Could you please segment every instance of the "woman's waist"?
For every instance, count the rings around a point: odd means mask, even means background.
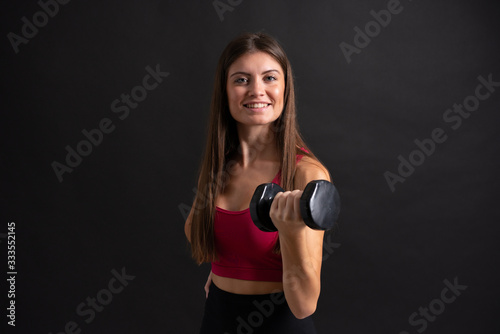
[[[270,294],[284,291],[282,282],[260,281],[239,279],[228,277],[219,276],[212,272],[212,282],[220,289],[230,293],[245,295],[251,295]]]

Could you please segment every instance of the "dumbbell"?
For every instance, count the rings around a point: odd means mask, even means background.
[[[340,198],[337,190],[333,184],[326,180],[314,180],[307,184],[300,199],[300,210],[302,218],[307,226],[316,230],[329,230],[333,227],[338,218],[340,207]],[[273,232],[277,231],[269,215],[271,205],[277,193],[285,191],[280,186],[274,183],[266,183],[258,186],[253,195],[250,204],[250,211],[251,217],[255,225],[261,230],[265,232]]]

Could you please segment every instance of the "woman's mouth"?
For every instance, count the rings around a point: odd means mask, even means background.
[[[250,103],[248,104],[244,104],[244,108],[245,107],[249,109],[256,110],[262,110],[268,107],[271,104],[265,103]]]

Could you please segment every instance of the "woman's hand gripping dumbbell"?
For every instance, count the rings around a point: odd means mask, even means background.
[[[307,184],[300,199],[300,210],[302,218],[307,226],[316,230],[329,230],[333,227],[338,218],[340,207],[340,198],[337,190],[333,184],[326,180],[314,180]],[[250,203],[250,212],[252,220],[259,229],[266,232],[273,232],[277,230],[272,221],[269,214],[272,202],[277,193],[285,191],[279,185],[272,183],[268,183],[259,185],[256,189]]]

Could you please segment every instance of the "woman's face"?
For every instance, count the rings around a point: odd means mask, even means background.
[[[272,57],[266,53],[262,52],[246,53],[239,58],[228,68],[227,89],[228,102],[231,115],[238,122],[247,125],[259,125],[270,124],[278,118],[283,110],[284,102],[285,78],[283,70],[278,62]]]

